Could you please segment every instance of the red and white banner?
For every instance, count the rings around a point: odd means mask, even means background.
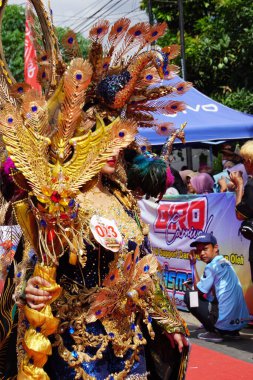
[[[233,193],[213,193],[205,195],[184,195],[165,198],[158,204],[148,200],[143,200],[139,203],[141,208],[142,218],[150,227],[150,236],[151,244],[163,268],[163,275],[166,287],[170,295],[174,294],[177,305],[181,308],[185,308],[183,299],[186,288],[183,284],[187,279],[191,277],[191,270],[188,258],[188,254],[190,250],[190,244],[202,231],[207,232],[212,232],[217,239],[220,252],[227,259],[232,263],[242,285],[246,301],[251,315],[253,315],[253,285],[251,281],[250,270],[250,266],[248,261],[249,249],[249,242],[237,233],[241,222],[236,219],[235,212],[235,197]],[[205,264],[198,259],[197,264],[198,273],[202,276]]]
[[[25,39],[25,57],[24,62],[25,60],[24,69],[24,74],[25,82],[32,86],[31,87],[40,91],[41,87],[37,80],[38,67],[37,62],[36,55],[36,51],[33,44],[31,26],[34,22],[32,16],[30,11],[29,13],[30,5],[29,1],[27,1],[26,6],[26,16]]]

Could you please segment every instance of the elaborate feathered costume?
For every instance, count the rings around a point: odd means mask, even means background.
[[[145,365],[141,359],[146,341],[140,329],[141,324],[146,325],[151,339],[155,335],[153,323],[168,331],[186,332],[172,304],[164,296],[164,291],[156,274],[158,261],[150,254],[145,257],[139,247],[144,236],[134,201],[122,186],[108,186],[113,198],[107,199],[113,212],[96,208],[96,198],[89,199],[93,181],[115,149],[126,148],[135,138],[138,125],[149,126],[165,132],[165,126],[156,125],[155,112],[175,113],[185,108],[185,104],[177,100],[165,101],[162,97],[169,94],[174,96],[187,90],[190,85],[179,83],[174,86],[149,87],[164,78],[170,79],[177,68],[169,63],[179,52],[178,46],[167,47],[161,50],[144,50],[165,32],[166,24],[150,26],[147,22],[130,26],[130,20],[123,18],[110,27],[108,21],[100,21],[90,31],[91,44],[87,61],[78,56],[79,50],[75,34],[70,31],[64,38],[65,50],[72,59],[67,66],[62,60],[50,17],[45,10],[41,0],[32,0],[42,29],[44,47],[37,42],[39,62],[39,79],[42,86],[42,94],[23,84],[15,84],[0,48],[1,97],[0,129],[9,155],[15,163],[16,171],[12,174],[16,184],[27,190],[28,198],[14,204],[16,217],[23,231],[26,244],[25,252],[32,248],[37,259],[33,274],[47,280],[52,286],[45,288],[53,297],[42,310],[36,311],[27,306],[20,310],[18,342],[18,379],[46,379],[51,372],[54,379],[63,377],[57,374],[59,362],[65,378],[92,378],[122,379],[131,374],[132,378],[146,378]],[[26,277],[26,254],[17,273],[20,281],[15,296],[21,295]],[[104,246],[95,233],[106,233],[107,239]],[[43,367],[52,353],[60,362],[49,360],[46,371]],[[55,338],[53,352],[49,335],[53,334]],[[115,361],[115,365],[108,366],[108,355]],[[0,17],[7,2],[3,0],[0,9]],[[112,218],[121,226],[108,223]],[[98,265],[93,268],[92,257]],[[92,275],[98,280],[89,282]]]

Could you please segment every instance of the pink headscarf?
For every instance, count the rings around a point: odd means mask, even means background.
[[[197,194],[209,193],[213,192],[214,181],[211,176],[207,173],[199,173],[199,174],[195,176],[190,179],[191,184],[194,188],[195,189]]]

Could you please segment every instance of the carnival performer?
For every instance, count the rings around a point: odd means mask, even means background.
[[[33,4],[41,24],[43,38],[37,47],[46,46],[37,55],[41,57],[39,75],[43,91],[42,95],[14,81],[2,55],[1,78],[3,82],[0,125],[7,151],[15,165],[15,183],[27,191],[27,199],[13,203],[16,217],[23,231],[25,244],[22,262],[16,266],[15,274],[16,278],[15,300],[19,308],[17,336],[17,379],[147,379],[149,370],[153,378],[169,378],[177,366],[179,380],[184,377],[186,346],[185,335],[187,331],[172,302],[168,299],[159,275],[157,258],[148,252],[143,242],[147,233],[141,225],[135,201],[121,183],[110,178],[110,170],[114,171],[118,152],[133,142],[137,133],[137,124],[149,126],[164,134],[164,127],[156,123],[152,112],[175,113],[185,108],[184,103],[175,100],[165,101],[158,99],[168,94],[181,95],[191,86],[187,82],[150,89],[149,84],[159,83],[160,78],[170,78],[177,69],[169,61],[178,54],[179,48],[173,45],[162,50],[142,50],[165,32],[166,24],[151,26],[144,22],[130,27],[130,19],[119,19],[110,29],[108,20],[99,21],[90,31],[91,46],[88,61],[78,57],[78,47],[74,33],[68,32],[64,42],[72,59],[67,65],[63,62],[53,28],[42,1],[34,0]],[[183,357],[173,358],[169,343],[177,343]],[[1,17],[7,1],[2,1],[0,12]],[[128,53],[134,48],[138,50],[132,56]],[[151,368],[146,367],[146,354]],[[11,327],[7,335],[11,336]]]
[[[147,239],[147,227],[142,224],[139,218],[139,210],[135,200],[122,183],[114,182],[110,178],[116,168],[117,154],[109,159],[96,179],[94,187],[79,197],[80,207],[86,210],[94,221],[91,230],[99,232],[94,234],[90,244],[87,241],[87,261],[84,270],[79,266],[70,266],[67,255],[61,259],[57,281],[64,289],[64,295],[56,301],[55,308],[56,315],[63,321],[59,327],[60,335],[55,337],[56,345],[46,367],[51,379],[74,379],[76,371],[86,378],[104,379],[109,378],[139,378],[147,379],[147,371],[158,377],[158,370],[153,359],[153,368],[147,368],[143,343],[147,335],[135,319],[129,322],[123,313],[124,309],[123,303],[125,298],[129,297],[129,308],[133,307],[134,302],[138,296],[136,289],[146,289],[145,279],[138,278],[137,274],[133,275],[126,265],[131,265],[129,259],[124,264],[126,274],[130,276],[129,281],[119,277],[118,265],[124,256],[117,252],[121,244],[119,240],[121,235],[126,246],[126,252],[140,252],[135,254],[136,260],[143,260],[143,265],[147,267],[152,265],[153,259]],[[150,324],[155,323],[171,335],[180,353],[187,344],[184,336],[186,332],[185,326],[174,306],[164,296],[160,288],[160,282],[157,277],[157,284],[156,297],[147,302],[145,311],[146,317]],[[40,309],[45,306],[45,302],[50,298],[50,293],[40,289],[41,285],[49,285],[41,278],[37,276],[28,280],[26,288],[26,301],[31,308]],[[102,322],[85,323],[85,311],[89,311],[91,295],[99,286],[100,290],[95,297],[94,310],[97,315],[101,312],[105,319],[110,310],[114,310],[106,323]],[[171,359],[175,360],[175,352],[167,363],[156,363],[164,367],[159,369],[165,373],[173,372],[175,364]],[[133,334],[139,343],[138,361],[131,359],[133,355],[133,343],[130,338]],[[79,355],[83,360],[78,371],[73,364],[73,355],[78,363]],[[94,339],[98,348],[105,347],[103,355],[99,355],[102,349],[98,349],[99,354],[95,355]],[[111,348],[111,343],[118,355],[121,347],[121,353],[118,358]],[[69,350],[68,358],[63,354],[64,350]],[[87,363],[83,351],[88,352]],[[124,295],[120,293],[124,285]],[[128,369],[127,365],[132,367],[127,375]],[[157,306],[161,301],[163,306]],[[79,351],[73,348],[79,346]],[[152,304],[156,299],[157,305]],[[151,300],[150,311],[148,305]],[[157,345],[163,343],[156,341]],[[171,355],[173,350],[169,349]],[[168,348],[170,344],[168,339]]]

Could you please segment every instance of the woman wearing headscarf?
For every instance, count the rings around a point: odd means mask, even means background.
[[[214,181],[211,176],[207,173],[200,173],[195,176],[189,179],[188,185],[188,193],[199,194],[212,193],[213,191]]]

